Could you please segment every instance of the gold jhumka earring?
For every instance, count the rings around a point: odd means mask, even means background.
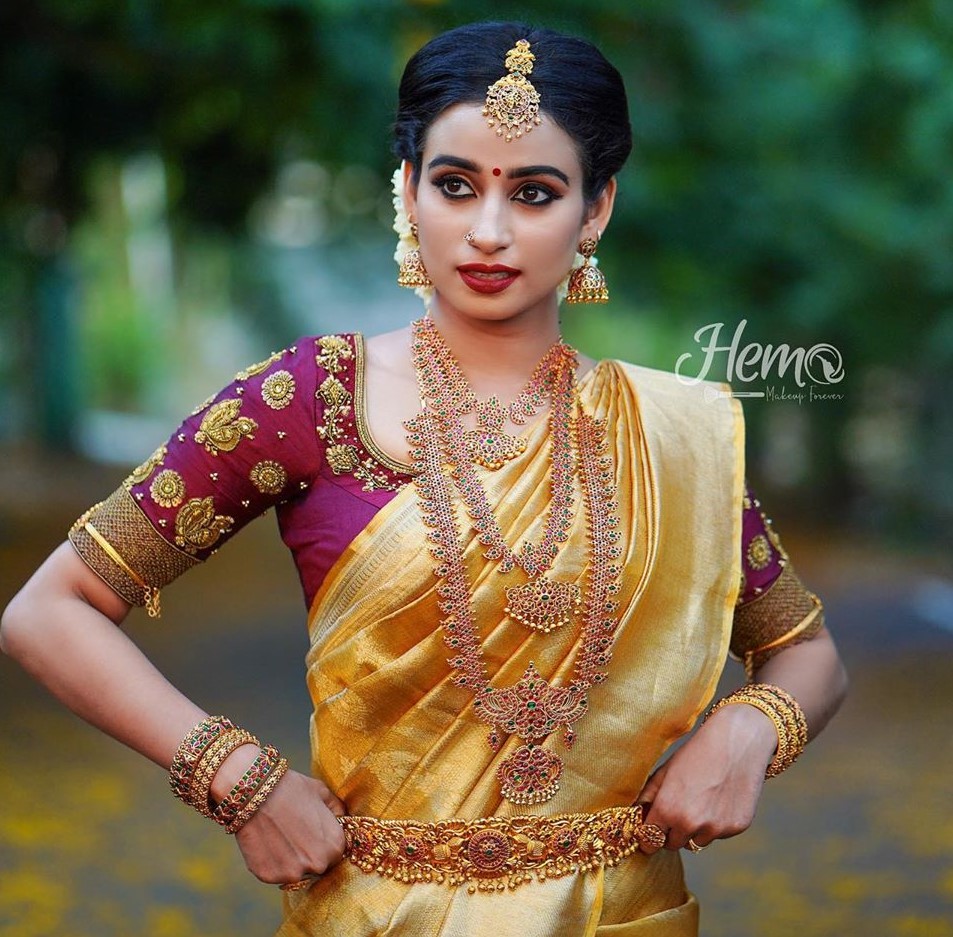
[[[417,224],[411,223],[411,233],[417,246],[408,251],[401,262],[397,281],[400,286],[410,288],[429,287],[433,284],[425,268],[420,254]]]
[[[579,246],[579,252],[584,256],[584,263],[573,270],[570,278],[566,300],[568,304],[593,303],[606,303],[608,299],[608,291],[605,277],[601,270],[590,263],[598,245],[597,239],[589,237],[585,239]]]

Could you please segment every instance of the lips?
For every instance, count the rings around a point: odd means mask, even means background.
[[[509,287],[520,275],[520,270],[500,264],[492,264],[468,263],[458,267],[458,272],[465,285],[476,292],[489,294],[501,292]]]

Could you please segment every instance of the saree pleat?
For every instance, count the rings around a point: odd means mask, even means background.
[[[740,506],[743,486],[743,427],[736,401],[703,395],[703,387],[685,387],[669,374],[605,360],[579,383],[585,410],[604,420],[617,481],[623,566],[615,647],[607,681],[589,691],[590,711],[576,724],[577,742],[568,752],[555,734],[544,743],[565,761],[559,792],[545,804],[518,807],[500,798],[496,769],[520,742],[510,737],[497,753],[486,742],[488,726],[474,716],[472,694],[452,683],[427,535],[412,486],[397,495],[348,546],[316,596],[311,611],[307,682],[315,707],[312,719],[313,768],[346,803],[351,814],[429,822],[445,819],[593,811],[631,803],[667,746],[690,729],[710,698],[725,659],[732,612],[739,581]],[[697,932],[697,904],[685,891],[679,856],[665,850],[649,858],[637,853],[614,867],[487,895],[434,883],[403,884],[340,863],[308,891],[288,894],[282,935],[462,934],[498,937],[502,930],[528,937],[627,934],[687,936]],[[549,682],[570,682],[580,639],[578,622],[544,635],[519,626],[504,615],[504,587],[526,581],[520,569],[503,575],[485,559],[459,504],[458,518],[489,677],[494,686],[516,683],[531,660]],[[505,539],[512,545],[540,537],[550,499],[548,426],[542,419],[526,432],[527,449],[522,457],[482,477]],[[587,532],[582,494],[578,490],[570,536],[552,567],[552,578],[587,586]]]

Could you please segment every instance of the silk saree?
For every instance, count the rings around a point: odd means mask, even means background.
[[[333,564],[310,605],[307,680],[314,707],[311,719],[312,771],[345,801],[352,815],[435,823],[445,820],[585,813],[631,804],[666,749],[690,729],[711,698],[727,654],[740,578],[741,504],[744,490],[743,423],[737,402],[707,385],[684,385],[669,373],[603,360],[579,382],[582,406],[605,422],[618,492],[623,574],[618,600],[620,620],[607,681],[589,691],[589,711],[576,725],[576,744],[567,752],[555,734],[545,741],[565,762],[560,789],[547,803],[517,807],[501,799],[495,769],[520,741],[511,736],[497,753],[486,743],[487,727],[472,712],[472,695],[453,683],[441,632],[433,557],[412,484],[405,487],[379,509]],[[663,849],[650,858],[638,851],[615,865],[490,893],[434,882],[406,883],[361,870],[345,859],[306,891],[287,893],[280,937],[396,934],[548,937],[631,935],[682,937],[698,934],[697,904],[685,888],[679,855]],[[490,680],[494,687],[515,684],[531,661],[549,682],[570,681],[579,631],[568,626],[549,634],[531,632],[506,618],[502,591],[519,572],[502,575],[483,557],[473,532],[462,521],[475,617],[480,624]],[[509,544],[539,536],[549,497],[547,423],[540,419],[527,432],[527,453],[484,477],[487,491]],[[553,566],[552,577],[585,585],[586,526],[579,496],[570,537]]]

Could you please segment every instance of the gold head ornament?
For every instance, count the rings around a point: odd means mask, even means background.
[[[507,54],[505,64],[508,73],[489,86],[485,104],[482,111],[489,127],[494,128],[498,136],[505,137],[507,142],[520,137],[541,123],[539,115],[540,96],[526,76],[532,72],[535,56],[530,50],[530,43],[522,38]]]

